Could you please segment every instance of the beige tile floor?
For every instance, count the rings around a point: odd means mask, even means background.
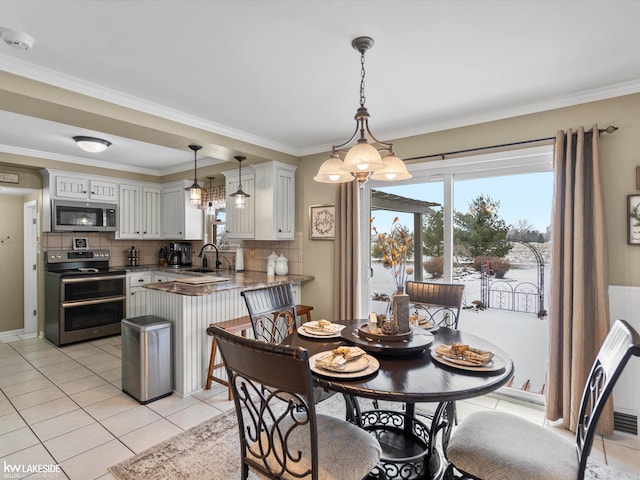
[[[217,385],[210,390],[185,398],[173,395],[142,406],[121,391],[119,337],[114,337],[58,348],[39,338],[4,337],[0,347],[0,466],[59,466],[61,474],[36,474],[31,478],[106,479],[112,479],[106,468],[149,447],[234,407],[227,399],[226,388]],[[608,439],[598,437],[591,455],[597,460],[628,472],[640,473],[640,439],[635,436],[617,433]],[[498,396],[486,396],[458,403],[459,417],[479,409],[495,409],[516,414],[541,424],[547,424],[541,406],[521,403]],[[2,478],[25,478],[28,474],[7,473],[5,467]],[[558,433],[572,437],[569,433],[558,428]]]

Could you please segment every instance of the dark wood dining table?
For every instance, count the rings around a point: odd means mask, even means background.
[[[404,479],[437,478],[442,475],[443,468],[441,460],[435,449],[435,436],[440,431],[447,436],[455,414],[455,401],[480,396],[494,391],[507,383],[514,374],[514,365],[507,353],[496,345],[478,336],[462,331],[442,327],[433,333],[433,343],[424,350],[405,355],[373,348],[367,352],[376,358],[380,365],[378,371],[363,378],[344,379],[314,374],[315,383],[327,390],[343,393],[347,403],[347,419],[370,431],[378,437],[383,448],[383,454],[380,469],[385,475],[372,474],[372,478],[379,476]],[[434,360],[430,350],[439,344],[459,343],[490,351],[504,362],[504,368],[494,371],[474,371],[448,366]],[[306,348],[310,356],[351,343],[344,338],[310,338],[295,332],[284,339],[283,343]],[[362,411],[357,400],[363,398],[381,401],[399,402],[402,407],[395,410],[382,410],[375,408],[369,411]],[[415,415],[415,403],[433,403],[436,407],[433,416],[424,422]],[[340,322],[350,326],[362,324],[367,320],[351,320]],[[414,335],[425,334],[424,330],[414,327]]]

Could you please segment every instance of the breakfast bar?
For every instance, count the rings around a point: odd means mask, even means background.
[[[193,276],[195,282],[191,283],[187,280],[153,283],[144,286],[149,290],[150,314],[173,323],[173,378],[174,392],[182,396],[188,396],[201,390],[205,387],[212,338],[205,333],[209,325],[248,315],[246,307],[240,291],[280,284],[291,284],[296,291],[301,283],[312,280],[313,276],[297,275],[269,276],[262,272],[247,271],[243,272],[232,272],[220,271],[210,275],[211,281],[207,283],[207,275]]]

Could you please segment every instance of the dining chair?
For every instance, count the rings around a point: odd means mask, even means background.
[[[450,463],[445,473],[445,479],[458,478],[467,478],[487,480],[584,480],[587,461],[592,446],[600,414],[630,356],[640,356],[640,336],[625,320],[617,320],[606,337],[591,369],[581,400],[575,442],[569,441],[552,430],[512,415],[495,411],[476,412],[465,417],[453,431],[445,449],[446,456]],[[455,471],[463,476],[455,477]]]
[[[250,468],[273,479],[309,478],[313,480],[355,480],[365,478],[381,458],[381,447],[375,438],[356,426],[341,419],[316,413],[312,379],[307,350],[300,347],[262,342],[236,335],[214,325],[213,333],[222,356],[232,390],[240,437],[241,479],[247,479]]]
[[[279,343],[288,335],[294,332],[298,325],[295,298],[290,284],[283,284],[243,291],[240,293],[244,298],[251,321],[255,339],[262,340],[269,343]]]
[[[414,311],[417,314],[423,314],[436,325],[457,329],[464,290],[464,284],[451,284],[427,282],[407,281],[405,291],[409,295],[410,311]]]

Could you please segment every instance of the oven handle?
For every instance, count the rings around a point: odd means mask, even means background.
[[[104,276],[89,277],[67,278],[62,278],[62,284],[73,283],[77,283],[91,281],[113,280],[116,279],[126,279],[126,275],[102,275]]]
[[[98,299],[82,301],[68,302],[62,302],[61,305],[62,308],[80,307],[81,306],[93,305],[114,302],[121,301],[125,301],[127,296],[120,296],[118,297],[110,297]]]

